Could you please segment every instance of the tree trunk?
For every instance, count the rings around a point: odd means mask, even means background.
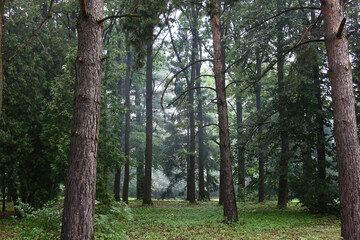
[[[152,134],[153,130],[152,123],[152,100],[153,90],[152,86],[153,86],[152,78],[153,60],[152,56],[153,48],[153,41],[149,41],[147,45],[147,53],[146,76],[146,137],[145,160],[145,167],[144,190],[144,194],[143,203],[148,205],[152,204],[151,194],[152,176]],[[153,32],[153,28],[149,32],[152,36]]]
[[[3,95],[3,57],[2,52],[3,52],[2,48],[3,38],[3,16],[5,0],[2,0],[0,3],[0,118],[1,120],[2,113]]]
[[[124,145],[125,149],[124,150],[126,162],[125,165],[124,177],[123,188],[123,202],[128,203],[129,181],[130,181],[129,170],[129,161],[130,155],[129,157],[130,149],[130,112],[131,114],[130,107],[130,84],[131,62],[131,53],[128,44],[126,44],[127,66],[126,72],[125,87],[125,106],[126,110],[125,117],[125,138]],[[128,42],[129,32],[125,32],[125,42]]]
[[[66,187],[64,205],[64,210],[62,222],[61,239],[66,240],[71,240],[94,239],[94,227],[95,194],[97,155],[99,131],[101,76],[102,56],[103,28],[103,24],[99,24],[98,20],[103,19],[103,0],[87,0],[85,5],[85,1],[80,1],[82,4],[77,24],[78,34],[78,52],[76,62],[76,79],[71,137],[69,157],[69,164]]]
[[[196,198],[195,193],[195,154],[196,143],[195,140],[195,124],[194,101],[194,90],[190,90],[188,99],[190,111],[189,110],[190,130],[190,146],[189,167],[189,183],[188,185],[189,189],[188,194],[188,199],[190,203],[194,203]],[[191,62],[195,62],[198,53],[198,49],[197,40],[194,32],[197,27],[197,16],[196,11],[194,5],[192,8],[192,18],[193,22],[191,23],[192,35],[191,61]],[[189,90],[190,89],[194,88],[194,84],[196,73],[196,64],[191,66],[191,73],[190,82],[188,86]]]
[[[258,128],[258,137],[259,141],[258,150],[258,160],[259,174],[258,195],[258,201],[263,203],[264,199],[264,165],[262,139],[261,137],[263,129],[262,123],[259,123]],[[258,123],[261,119],[261,88],[260,84],[256,84],[255,89],[256,98],[257,114],[258,115],[257,119]],[[258,80],[262,75],[262,71],[261,67],[262,61],[260,58],[259,54],[259,50],[257,50],[256,53],[256,70],[257,68],[256,75]]]
[[[328,58],[329,76],[332,89],[332,98],[334,121],[334,131],[336,146],[339,176],[340,205],[341,225],[341,233],[344,239],[360,239],[360,162],[360,150],[355,111],[355,103],[351,67],[349,58],[348,43],[348,38],[346,34],[346,30],[342,22],[345,23],[344,12],[344,5],[346,1],[332,0],[322,0],[321,5],[324,21],[324,28],[325,42]]]
[[[245,199],[244,190],[245,192],[245,164],[244,151],[241,140],[242,121],[243,123],[242,116],[243,109],[242,104],[242,100],[241,96],[236,96],[236,105],[237,111],[236,109],[237,127],[238,127],[237,132],[237,142],[238,148],[237,146],[238,152],[237,150],[238,171],[238,195],[241,200]],[[240,84],[237,84],[237,87],[240,87]]]
[[[204,151],[204,133],[205,129],[201,128],[199,131],[198,136],[198,155],[199,175],[198,186],[199,190],[199,194],[198,199],[201,201],[206,199],[205,187],[204,166],[204,160],[205,156]],[[203,99],[202,92],[200,86],[200,81],[197,81],[196,84],[197,89],[198,105],[198,118],[199,126],[203,126],[204,123],[203,118]],[[196,72],[196,76],[200,76],[200,72],[201,64],[197,62],[196,66],[197,68]]]
[[[6,189],[4,185],[2,188],[2,198],[3,196],[2,203],[2,211],[5,212],[6,210]]]
[[[281,146],[280,165],[280,169],[278,197],[278,201],[277,206],[280,208],[286,208],[287,204],[288,196],[288,182],[287,177],[288,169],[289,147],[289,142],[287,129],[286,116],[286,98],[284,88],[284,60],[280,60],[277,65],[277,73],[279,89],[279,108],[280,134]],[[283,35],[282,22],[277,22],[277,54],[278,60],[283,54],[283,49],[282,42],[284,37]],[[282,5],[281,0],[277,0],[277,11],[279,12]]]
[[[121,168],[117,163],[116,169],[114,183],[114,195],[115,201],[120,201],[120,186],[121,172]]]
[[[318,65],[314,64],[312,68],[313,77],[314,85],[316,93],[315,94],[316,98],[317,110],[315,113],[316,135],[316,141],[317,163],[318,161],[317,168],[318,178],[320,186],[318,186],[318,189],[326,189],[326,142],[324,130],[325,120],[322,114],[323,110],[322,91],[321,87],[320,70]],[[319,210],[322,212],[327,212],[326,194],[322,191],[319,192],[317,198]],[[311,11],[311,21],[314,22],[316,21],[315,11]],[[314,0],[309,2],[313,5]]]
[[[235,193],[233,184],[230,142],[227,107],[225,83],[225,75],[224,70],[225,68],[222,62],[222,45],[221,40],[220,17],[220,8],[217,0],[211,0],[212,11],[211,12],[211,26],[213,39],[214,57],[213,63],[214,67],[216,91],[216,96],[218,111],[219,133],[220,143],[220,179],[221,183],[220,186],[223,190],[224,215],[228,221],[238,221],[238,217],[235,197]]]
[[[137,198],[138,200],[142,200],[143,199],[144,181],[144,168],[143,157],[139,157],[141,158],[137,159],[137,167],[136,171],[137,177]],[[136,117],[136,121],[138,124],[138,126],[141,126],[141,111],[139,110],[140,104],[140,94],[138,89],[139,88],[135,86],[135,103],[137,111]]]

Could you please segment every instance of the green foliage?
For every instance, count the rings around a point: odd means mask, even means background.
[[[115,221],[133,221],[133,216],[131,211],[127,204],[123,202],[113,202],[109,205],[111,209],[106,212],[104,212],[98,208],[102,205],[98,202],[96,202],[95,224],[94,229],[95,227],[95,235],[96,239],[106,240],[119,239],[128,239],[126,235],[124,234],[123,230],[118,228]]]
[[[28,240],[37,239],[41,240],[56,239],[60,239],[60,230],[62,213],[62,209],[60,205],[54,201],[50,201],[45,204],[41,209],[36,210],[26,203],[20,202],[15,208],[20,212],[22,217],[21,222],[16,228],[17,231],[21,239]]]

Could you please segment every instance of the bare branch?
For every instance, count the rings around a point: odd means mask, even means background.
[[[124,14],[122,15],[116,15],[105,17],[105,18],[98,21],[99,25],[100,24],[110,19],[119,19],[123,18],[128,17],[140,18],[141,17],[140,15],[130,14]]]
[[[346,18],[343,18],[343,19],[340,24],[338,31],[336,35],[337,38],[340,39],[342,35],[343,30],[346,22]]]
[[[17,50],[15,54],[9,58],[9,61],[12,61],[21,51],[26,49],[30,44],[32,40],[40,31],[46,24],[52,16],[52,11],[54,6],[55,0],[51,0],[49,10],[46,17],[40,25],[33,33],[29,38],[26,44],[18,50]]]
[[[248,32],[254,29],[271,20],[281,15],[291,11],[307,9],[314,10],[321,10],[321,8],[315,7],[296,7],[288,9],[287,9],[281,12],[280,12],[273,16],[253,26],[247,29],[244,29]]]
[[[184,91],[175,99],[167,105],[167,107],[171,106],[173,104],[183,96],[189,92],[189,91],[199,89],[209,89],[215,91],[217,90],[211,87],[192,87],[194,88],[189,88]]]
[[[322,13],[321,11],[318,17],[314,23],[310,24],[308,28],[306,30],[299,42],[298,41],[297,45],[303,42],[306,37],[312,30],[315,25],[316,27],[316,25],[319,21],[322,14]]]
[[[42,42],[39,36],[37,34],[36,36],[37,38],[42,47],[45,52],[49,57],[50,58],[52,58],[52,56],[51,56]]]
[[[201,59],[203,60],[198,60],[193,62],[189,64],[185,67],[176,73],[166,84],[161,97],[161,107],[164,112],[163,100],[165,93],[170,85],[177,76],[181,73],[185,71],[190,67],[195,64],[196,64],[200,62],[211,61],[212,63],[213,59]]]

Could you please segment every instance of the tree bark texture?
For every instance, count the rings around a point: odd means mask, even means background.
[[[79,1],[83,2],[77,23],[78,37],[78,52],[76,62],[76,79],[74,99],[74,106],[69,157],[69,163],[64,204],[64,210],[62,222],[61,239],[66,240],[75,240],[94,239],[94,228],[95,192],[97,159],[99,128],[100,106],[101,75],[102,57],[103,25],[97,22],[103,18],[103,10],[104,6],[102,0],[87,0],[85,6],[85,1]]]
[[[220,8],[217,0],[211,0],[212,11],[211,14],[211,26],[213,39],[214,57],[213,63],[214,67],[216,91],[216,96],[218,111],[219,134],[220,142],[220,179],[221,183],[220,187],[223,188],[223,193],[224,215],[228,221],[238,221],[238,217],[232,173],[232,169],[230,143],[228,117],[226,95],[224,66],[222,62],[222,48],[220,22]]]
[[[280,171],[278,191],[278,201],[277,206],[280,208],[286,208],[288,199],[288,182],[287,178],[288,170],[289,146],[289,141],[287,129],[286,116],[286,100],[284,88],[284,60],[280,60],[277,65],[277,73],[279,89],[279,104],[280,138],[281,144],[280,167]],[[277,25],[277,57],[280,58],[283,54],[284,50],[283,49],[282,42],[284,37],[283,32],[282,26],[282,22],[278,20]],[[281,0],[277,0],[277,7],[279,12],[282,5]]]
[[[341,233],[344,239],[360,239],[360,150],[355,111],[355,101],[353,88],[352,73],[349,57],[348,44],[348,39],[346,35],[346,29],[341,27],[341,22],[344,21],[344,5],[346,1],[338,0],[322,0],[321,5],[324,21],[324,28],[325,42],[328,58],[329,76],[332,90],[331,94],[332,98],[334,121],[334,131],[336,146],[339,176],[340,205],[341,225]]]
[[[153,130],[152,121],[152,105],[153,85],[152,79],[153,61],[152,54],[153,50],[152,41],[147,44],[147,53],[146,76],[146,135],[145,158],[145,170],[144,187],[144,191],[143,204],[152,204],[151,194],[152,178],[152,134]],[[153,29],[149,31],[152,36],[153,33]]]
[[[130,150],[130,112],[131,114],[130,107],[130,84],[131,62],[131,55],[130,48],[127,43],[126,45],[127,67],[126,71],[125,88],[125,106],[126,110],[125,117],[125,132],[124,151],[126,162],[125,162],[123,190],[123,202],[128,203],[129,184],[130,178],[129,166]],[[128,41],[129,33],[130,32],[126,32],[125,35],[126,42]]]

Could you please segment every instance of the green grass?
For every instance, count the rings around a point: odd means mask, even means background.
[[[134,220],[130,222],[120,222],[119,227],[132,239],[340,239],[340,222],[338,218],[334,216],[321,216],[308,213],[293,202],[286,211],[277,209],[275,203],[269,202],[260,204],[250,203],[238,203],[240,221],[238,223],[228,224],[222,223],[223,208],[215,202],[210,202],[191,205],[185,202],[155,201],[153,206],[148,207],[142,206],[140,202],[135,201],[131,203]]]
[[[341,239],[340,234],[340,220],[335,216],[310,214],[296,203],[292,202],[286,210],[278,210],[274,202],[268,202],[260,204],[256,203],[238,203],[239,218],[239,222],[230,224],[223,223],[223,207],[218,205],[215,201],[192,204],[182,201],[154,201],[154,205],[150,206],[143,206],[141,201],[131,200],[130,205],[132,217],[123,217],[118,214],[109,215],[104,221],[101,226],[110,226],[110,230],[121,233],[120,235],[127,235],[129,239],[300,239]],[[0,219],[0,239],[21,239],[17,233],[20,225],[23,230],[31,231],[34,226],[25,222],[12,219]],[[97,233],[97,239],[119,239],[110,234],[106,236],[106,231],[101,234]],[[60,239],[56,237],[52,239]]]

